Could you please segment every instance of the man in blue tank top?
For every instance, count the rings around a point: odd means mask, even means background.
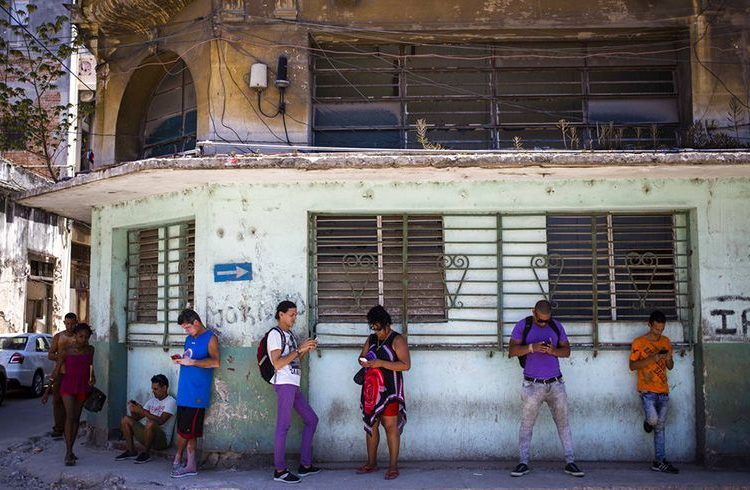
[[[218,339],[214,333],[205,328],[198,314],[193,309],[185,309],[179,315],[178,322],[188,335],[185,341],[184,354],[173,356],[174,363],[180,364],[180,369],[177,396],[177,412],[176,416],[177,436],[177,449],[170,477],[177,478],[197,475],[197,462],[196,457],[197,439],[203,436],[203,423],[206,409],[210,404],[214,368],[220,368],[220,353]],[[182,459],[185,448],[187,448],[187,460],[183,466]]]

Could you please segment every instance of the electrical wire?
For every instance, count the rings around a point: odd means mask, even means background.
[[[235,130],[231,127],[226,125],[224,121],[225,116],[226,112],[226,106],[227,92],[224,80],[222,64],[223,63],[223,66],[228,68],[226,64],[223,60],[222,55],[218,41],[214,44],[216,45],[218,64],[218,70],[221,83],[222,87],[222,109],[220,119],[221,124],[225,129],[229,129],[237,138],[240,142],[244,143],[244,141]],[[209,104],[211,103],[209,99]]]
[[[75,73],[53,52],[32,33],[28,29],[25,25],[21,24],[19,20],[2,4],[0,4],[0,9],[2,10],[13,20],[39,45],[49,54],[68,72],[74,77],[84,86],[89,90],[94,91],[96,90],[87,84]]]
[[[247,95],[243,89],[238,83],[232,74],[230,69],[228,71],[229,77],[239,92],[240,92],[247,102],[251,109],[255,114],[258,119],[266,128],[270,132],[272,136],[278,140],[283,142],[284,140],[273,131],[270,126],[266,123],[258,112],[255,108],[252,102]],[[225,40],[226,43],[229,44],[229,42]],[[260,110],[260,103],[259,108]],[[225,63],[226,66],[226,60]]]
[[[505,44],[483,44],[463,45],[396,39],[378,38],[374,40],[382,43],[433,48],[448,48],[457,50],[468,49],[485,53],[491,48],[496,54],[489,55],[485,54],[470,56],[431,53],[407,55],[411,58],[438,58],[452,60],[478,61],[492,59],[547,59],[558,60],[562,59],[581,60],[602,57],[631,59],[636,57],[640,60],[663,61],[663,58],[650,58],[646,55],[667,54],[690,50],[690,40],[674,38],[668,40],[637,43],[623,41],[608,45],[593,41],[588,42],[598,51],[591,53],[580,53],[581,47],[580,42],[565,42],[572,47],[548,47],[538,48],[526,46],[529,42],[512,41]],[[248,33],[243,30],[242,35],[265,41],[264,46],[279,48],[293,48],[310,52],[323,51],[323,48],[289,43],[279,43],[255,34]],[[378,54],[385,57],[399,58],[404,55],[384,52],[343,51],[329,48],[324,51],[333,54],[346,54],[357,55]],[[630,51],[622,51],[623,46],[632,47],[653,47],[660,44],[673,45],[671,49],[657,49]],[[733,32],[726,32],[714,37],[735,35]],[[724,62],[723,64],[741,65],[741,62]],[[676,59],[678,63],[689,63],[689,60]],[[330,45],[346,43],[345,41],[337,40]],[[676,43],[683,42],[684,46],[674,47]],[[360,40],[367,36],[358,36],[356,40]],[[517,54],[522,47],[524,51],[523,54]],[[227,26],[236,29],[244,29],[233,26]],[[567,55],[572,51],[575,55]],[[541,41],[533,44],[545,43]],[[505,51],[511,54],[502,54]],[[669,31],[674,35],[675,31]]]
[[[733,92],[727,85],[722,78],[717,75],[714,71],[701,60],[697,47],[700,41],[706,36],[711,23],[707,22],[703,33],[692,45],[692,49],[693,55],[699,65],[705,70],[721,85],[724,90],[746,109],[750,109],[750,106]],[[717,12],[723,11],[726,7],[726,2],[722,1]],[[704,7],[702,15],[704,15],[711,2],[709,0]]]

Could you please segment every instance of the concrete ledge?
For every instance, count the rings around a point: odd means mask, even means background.
[[[440,182],[463,181],[575,179],[669,179],[750,178],[750,152],[708,152],[688,151],[680,152],[538,151],[479,153],[467,153],[436,151],[417,153],[337,153],[260,155],[219,155],[189,158],[149,159],[104,168],[24,193],[19,198],[20,204],[40,208],[84,222],[90,222],[92,208],[175,192],[182,192],[206,185],[250,185],[295,182],[343,182],[350,181]]]

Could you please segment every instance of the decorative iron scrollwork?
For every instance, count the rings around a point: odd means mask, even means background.
[[[626,267],[630,281],[638,298],[641,309],[646,309],[646,305],[659,265],[659,259],[657,255],[652,252],[639,253],[637,252],[629,252],[626,257]],[[644,283],[639,283],[636,278],[636,275],[648,275],[648,281],[646,284],[645,290],[641,287]]]
[[[463,271],[454,292],[451,294],[447,279],[443,278],[445,293],[451,308],[461,308],[464,306],[463,302],[457,300],[466,277],[469,267],[470,261],[468,256],[463,254],[444,254],[437,257],[438,266],[445,271],[456,270]]]
[[[359,280],[352,273],[359,270],[364,271],[376,271],[378,266],[377,261],[377,257],[373,254],[346,254],[341,261],[347,278],[347,282],[351,289],[356,308],[362,308],[361,301],[370,283],[370,275],[366,275],[365,280]],[[357,287],[359,285],[362,287]]]
[[[557,308],[557,302],[549,298],[553,298],[564,269],[564,257],[558,254],[550,254],[548,255],[538,254],[531,257],[530,262],[531,267],[536,280],[542,294],[546,300],[551,301],[552,308]],[[537,269],[543,269],[547,270],[547,280],[549,292],[545,292],[542,280]],[[557,269],[557,277],[553,280],[550,270],[552,268]]]

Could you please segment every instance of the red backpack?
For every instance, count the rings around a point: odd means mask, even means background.
[[[257,360],[259,369],[261,376],[267,383],[272,384],[272,379],[274,376],[276,371],[270,358],[267,345],[268,337],[271,331],[276,330],[280,333],[282,346],[285,346],[285,336],[282,330],[278,327],[270,328],[263,337],[260,342],[257,349]]]

